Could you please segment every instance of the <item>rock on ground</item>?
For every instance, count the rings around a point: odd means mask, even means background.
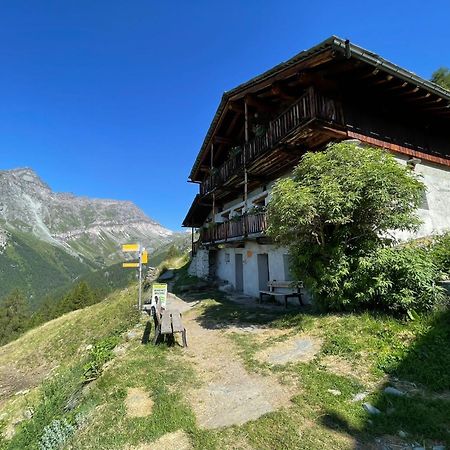
[[[303,362],[311,361],[320,350],[322,344],[321,340],[314,337],[305,336],[300,338],[298,337],[282,342],[263,350],[257,354],[257,359],[264,362],[268,362],[272,364],[285,364],[289,362],[300,361],[305,361]]]

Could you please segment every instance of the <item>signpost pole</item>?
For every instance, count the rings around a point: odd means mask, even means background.
[[[139,293],[138,306],[138,310],[141,311],[142,307],[142,250],[140,250],[139,253]]]
[[[125,268],[138,268],[139,273],[138,300],[138,310],[141,311],[142,309],[142,264],[148,264],[148,253],[140,244],[136,243],[137,244],[122,244],[122,252],[137,252],[139,255],[139,262],[125,262],[121,265]]]

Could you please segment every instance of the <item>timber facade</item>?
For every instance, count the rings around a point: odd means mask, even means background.
[[[393,153],[400,163],[408,164],[422,175],[429,189],[420,214],[425,219],[421,234],[429,234],[450,229],[450,92],[405,70],[362,48],[336,37],[332,37],[315,47],[300,54],[224,94],[190,174],[190,181],[199,184],[199,190],[183,222],[183,226],[199,230],[199,240],[193,243],[193,261],[190,272],[199,276],[220,278],[236,290],[255,296],[271,280],[286,280],[290,279],[287,251],[274,247],[265,235],[267,220],[265,210],[274,182],[281,177],[288,176],[306,151],[321,151],[328,143],[354,138],[362,143],[383,148]]]

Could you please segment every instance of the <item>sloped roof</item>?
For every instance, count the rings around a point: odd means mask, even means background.
[[[272,77],[299,63],[328,50],[339,52],[348,59],[352,58],[372,66],[406,82],[411,83],[429,92],[445,99],[448,103],[446,107],[450,107],[450,92],[442,87],[392,63],[376,54],[336,36],[332,36],[314,47],[299,53],[290,59],[275,66],[269,70],[232,89],[224,93],[204,140],[201,148],[192,168],[189,178],[193,179],[201,162],[220,119],[230,98],[235,97],[247,90],[247,89]]]

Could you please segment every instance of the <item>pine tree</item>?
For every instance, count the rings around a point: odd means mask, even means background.
[[[24,332],[29,326],[30,318],[31,314],[29,304],[23,295],[19,290],[15,290],[6,297],[0,309],[0,343],[3,344],[12,340],[17,336]]]

